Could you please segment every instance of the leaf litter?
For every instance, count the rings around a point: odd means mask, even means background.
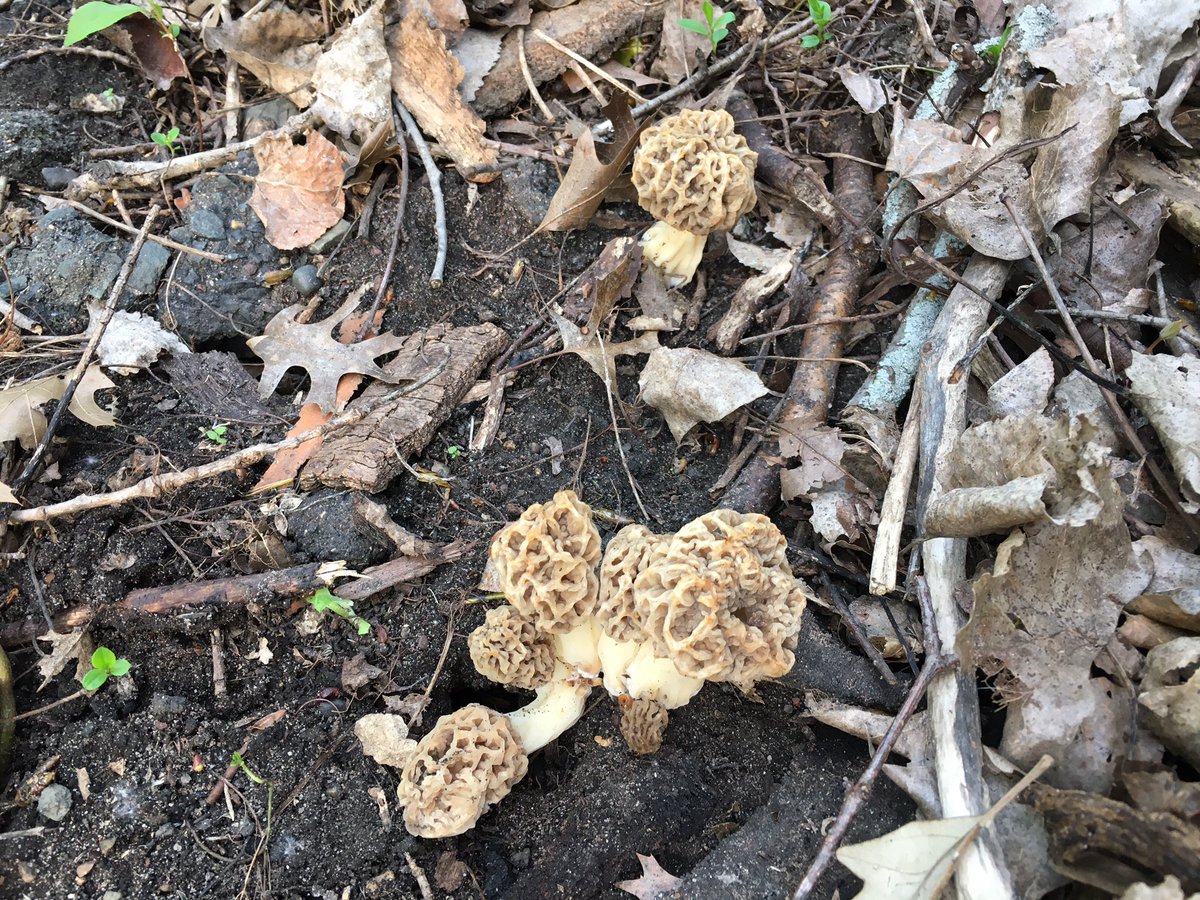
[[[1196,767],[1200,570],[1193,520],[1200,494],[1194,347],[1196,277],[1177,250],[1199,218],[1194,157],[1157,133],[1195,136],[1188,110],[1167,98],[1194,52],[1195,3],[1088,4],[1071,0],[1010,10],[988,1],[923,35],[907,11],[871,8],[877,22],[900,16],[918,44],[959,40],[954,72],[974,74],[961,112],[918,67],[897,78],[885,47],[842,52],[866,25],[847,7],[806,52],[771,40],[791,22],[772,7],[736,6],[735,36],[710,59],[707,39],[678,25],[681,18],[703,19],[699,3],[669,2],[614,26],[615,9],[579,2],[589,35],[551,27],[564,3],[410,2],[384,15],[383,3],[331,10],[211,8],[202,36],[212,55],[311,116],[255,140],[254,209],[285,273],[347,215],[361,212],[382,163],[421,138],[391,135],[393,95],[414,115],[440,163],[483,185],[522,165],[572,157],[537,232],[630,225],[624,172],[644,126],[678,108],[668,102],[633,115],[620,87],[512,28],[527,25],[555,34],[612,78],[651,95],[693,76],[681,104],[720,106],[739,77],[783,163],[759,147],[759,204],[727,239],[732,255],[754,274],[729,273],[709,259],[700,289],[672,290],[629,235],[610,241],[575,283],[574,238],[534,265],[546,330],[521,341],[580,356],[613,404],[613,438],[651,445],[639,406],[658,410],[673,435],[676,472],[699,468],[696,453],[747,449],[776,474],[765,513],[782,497],[790,545],[817,552],[847,591],[873,552],[880,520],[898,515],[913,548],[954,547],[947,601],[934,549],[919,570],[941,591],[943,639],[975,701],[957,709],[961,739],[982,746],[985,765],[965,772],[999,793],[1048,754],[1057,764],[995,826],[1020,896],[1041,896],[1072,877],[1130,897],[1183,897],[1200,889],[1195,872],[1170,860],[1197,832]],[[309,378],[292,436],[329,427],[342,409],[365,409],[398,382],[434,377],[418,418],[408,409],[367,414],[366,431],[280,450],[258,489],[287,489],[264,515],[280,535],[294,529],[289,517],[318,485],[382,491],[402,462],[414,488],[438,493],[443,509],[494,510],[460,457],[520,443],[512,410],[530,395],[520,369],[482,372],[508,334],[481,326],[415,328],[340,344],[367,286],[309,325],[318,303],[263,306],[246,343],[263,361],[259,393],[274,395],[290,369]],[[917,712],[896,750],[910,761],[878,768],[912,794],[926,818],[835,855],[865,882],[859,896],[931,896],[953,875],[965,890],[978,875],[966,837],[983,823],[944,792],[945,719]],[[958,344],[927,330],[905,338],[926,356],[923,384],[943,391],[930,408],[910,400],[903,376],[881,429],[864,436],[840,407],[855,385],[815,400],[819,415],[801,414],[786,380],[798,347],[788,329],[844,328],[844,342],[817,362],[837,367],[852,355],[889,379],[900,332],[918,317],[922,295],[905,296],[904,280],[928,292],[924,302],[960,309],[962,294],[989,292],[1012,310]],[[443,697],[435,673],[424,695],[392,682],[382,656],[363,649],[337,656],[339,690],[360,698],[379,689],[386,713],[359,714],[354,731],[367,755],[383,765],[402,766],[416,745],[408,727]],[[149,305],[115,312],[70,409],[87,427],[118,425],[92,394],[116,388],[100,366],[143,380],[162,354],[189,353],[163,304],[160,324]],[[851,219],[839,171],[846,160],[884,157],[894,185],[882,200],[885,220],[833,235],[799,212],[775,166],[802,162],[831,179],[840,217]],[[0,388],[0,443],[17,455],[39,442],[66,379],[25,374]],[[832,324],[806,321],[806,309],[839,276],[838,243],[884,239],[889,274],[849,290],[862,305]],[[940,228],[966,246],[939,259],[957,272],[986,258],[1014,264],[995,286],[958,287],[904,257]],[[891,661],[937,651],[906,605],[907,640],[893,632],[874,598],[858,595],[848,607]],[[864,113],[880,152],[809,132],[805,91]],[[512,313],[490,268],[511,265],[512,249],[459,272],[454,311],[435,306],[430,317],[474,318],[474,298]],[[877,745],[891,717],[808,694],[806,714]],[[1112,816],[1165,850],[1133,874],[1113,864],[1101,839]],[[534,427],[551,476],[587,481],[591,418],[578,468],[568,435]],[[644,875],[615,885],[636,896],[707,896],[639,853]],[[85,655],[85,631],[43,637],[42,688]],[[553,112],[494,117],[506,83],[542,89]],[[475,877],[475,844],[438,858],[436,882],[451,892]],[[460,404],[471,431],[445,431],[446,458],[408,461]],[[497,443],[476,449],[469,397],[488,398]],[[289,657],[247,632],[243,658],[274,671]],[[925,76],[935,116],[891,106]],[[881,506],[882,490],[909,465],[913,482],[897,513]],[[127,464],[148,475],[175,462],[142,442]],[[138,555],[112,550],[111,578],[139,578]],[[358,472],[346,447],[371,440],[382,449]],[[441,342],[454,378],[440,381],[430,347]],[[334,660],[293,646],[292,659],[308,669]],[[199,55],[187,57],[210,86],[224,76]],[[188,72],[142,63],[163,87]],[[698,860],[666,840],[637,848]],[[328,622],[310,622],[303,636],[314,644],[328,636]],[[1171,173],[1149,184],[1128,174],[1148,166]],[[229,543],[237,532],[220,521],[205,538]],[[726,332],[719,317],[733,308],[751,311]],[[1082,367],[1126,392],[1105,395]],[[757,360],[733,358],[749,332]],[[952,346],[956,369],[948,376],[935,363]],[[633,391],[634,366],[619,357],[647,355]],[[1053,804],[1081,803],[1063,824]],[[473,187],[463,221],[486,193]],[[409,317],[426,297],[399,300]],[[919,460],[904,459],[906,431]],[[529,56],[514,70],[518,40]],[[1159,123],[1145,116],[1161,97]],[[0,481],[0,502],[17,500]]]

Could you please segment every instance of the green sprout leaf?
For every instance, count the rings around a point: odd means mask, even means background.
[[[105,684],[110,676],[118,678],[127,675],[132,667],[128,659],[118,658],[111,649],[101,646],[94,651],[91,658],[92,669],[83,675],[82,684],[84,689],[90,691],[96,691]]]
[[[633,65],[636,58],[645,47],[639,37],[634,37],[616,51],[615,51],[612,58],[622,65],[629,67]]]
[[[814,35],[807,35],[802,38],[801,46],[805,48],[813,48],[818,46],[821,44],[821,40],[817,35],[813,34]]]
[[[69,20],[63,46],[71,46],[89,37],[114,25],[132,15],[145,12],[141,7],[131,4],[117,4],[105,2],[101,0],[93,0],[73,11]]]
[[[348,621],[354,626],[360,636],[365,635],[371,630],[371,623],[359,616],[354,610],[353,602],[335,595],[327,588],[322,588],[309,598],[308,602],[319,612],[329,612]]]
[[[1179,336],[1183,328],[1184,324],[1182,320],[1176,320],[1163,327],[1160,332],[1159,336],[1161,340],[1171,340]]]
[[[736,17],[735,13],[727,11],[713,22],[714,28],[720,28],[725,27],[733,23]]]
[[[692,19],[685,18],[677,21],[682,28],[688,31],[702,35],[707,37],[709,33],[709,29],[705,23]]]
[[[107,671],[111,671],[116,664],[117,658],[114,652],[108,648],[101,646],[94,651],[91,658],[92,666],[96,669]]]
[[[714,16],[714,8],[710,0],[703,0],[702,7],[702,11],[706,22],[712,27]]]
[[[981,50],[981,55],[994,64],[998,63],[1012,31],[1012,27],[1010,26],[1003,31],[999,37],[995,39]]]

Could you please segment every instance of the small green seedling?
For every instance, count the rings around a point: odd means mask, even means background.
[[[622,65],[629,67],[633,65],[637,57],[641,54],[644,49],[644,45],[640,38],[635,36],[613,53],[613,59]]]
[[[118,658],[111,649],[101,646],[94,651],[91,658],[92,668],[84,676],[82,680],[82,687],[88,691],[95,691],[104,685],[110,677],[119,678],[128,674],[132,666],[128,659]]]
[[[711,0],[703,0],[702,7],[704,21],[687,18],[678,20],[678,24],[686,30],[706,37],[711,45],[710,56],[716,56],[719,43],[729,35],[728,26],[734,22],[736,17],[734,13],[729,11],[722,13],[719,17],[715,15],[715,10]]]
[[[249,779],[256,784],[262,785],[271,783],[269,781],[253,772],[246,763],[242,755],[239,751],[233,751],[230,761],[230,766],[237,768],[244,772]]]
[[[149,8],[127,3],[111,3],[104,0],[91,0],[73,11],[68,22],[63,47],[70,46],[106,29],[135,14],[145,14],[157,23],[165,35],[170,36],[173,40],[178,38],[180,31],[180,25],[166,23],[162,6],[153,0],[149,0]]]
[[[450,445],[446,450],[446,454],[449,459],[453,461],[461,458],[465,454],[465,450],[461,446],[455,445]]]
[[[227,423],[218,423],[207,429],[201,428],[201,431],[204,437],[215,444],[222,446],[227,445],[228,441],[226,436],[228,429]]]
[[[169,150],[173,157],[176,153],[176,143],[180,134],[180,130],[177,126],[171,128],[168,132],[164,133],[155,131],[151,135],[151,140],[155,143]]]
[[[817,28],[817,33],[805,36],[802,40],[802,46],[806,48],[814,48],[823,45],[828,39],[827,31],[835,17],[828,2],[824,0],[808,0],[808,6],[810,17]]]
[[[371,623],[357,615],[354,610],[353,602],[333,595],[328,588],[322,588],[309,598],[308,602],[319,612],[330,612],[346,620],[354,625],[359,635],[366,635],[371,629]]]
[[[992,63],[993,65],[998,64],[1003,51],[1009,39],[1012,29],[1012,25],[1004,29],[1000,36],[989,43],[980,50],[980,55]]]

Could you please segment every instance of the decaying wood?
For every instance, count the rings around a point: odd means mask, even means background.
[[[785,396],[785,404],[779,420],[779,427],[800,430],[824,421],[828,415],[840,359],[850,326],[841,322],[854,314],[862,285],[878,259],[871,234],[854,223],[867,223],[875,206],[870,168],[858,160],[868,156],[867,143],[861,115],[845,115],[834,121],[832,142],[843,153],[832,160],[836,199],[853,221],[840,219],[836,245],[830,254],[829,264],[807,316],[813,320],[837,320],[837,324],[824,325],[805,330],[798,363]],[[724,505],[743,511],[765,511],[779,499],[780,476],[778,467],[766,457],[779,455],[775,445],[769,454],[759,453],[745,468],[725,495]]]
[[[627,38],[640,31],[660,16],[664,0],[581,0],[571,6],[535,13],[526,29],[512,29],[504,38],[498,60],[475,95],[472,106],[480,115],[488,116],[510,110],[528,91],[526,79],[522,73],[518,42],[523,40],[529,74],[535,84],[542,84],[560,75],[570,67],[570,58],[533,34],[538,29],[582,56],[591,59],[605,59]]]
[[[1140,882],[1157,885],[1168,875],[1174,875],[1181,883],[1184,896],[1200,891],[1200,828],[1170,813],[1142,811],[1120,802],[1082,791],[1061,790],[1039,785],[1031,790],[1035,808],[1043,814],[1048,835],[1050,856],[1058,869],[1072,878],[1115,895],[1123,894],[1132,884]]]
[[[839,216],[825,191],[820,177],[807,166],[793,160],[774,144],[767,124],[761,118],[752,100],[740,91],[734,91],[726,104],[727,109],[737,122],[737,131],[745,137],[751,149],[758,154],[755,176],[795,201],[829,230],[836,233],[839,229]]]
[[[318,562],[255,574],[135,590],[111,607],[77,607],[67,610],[53,618],[54,631],[62,633],[87,625],[99,616],[115,612],[158,614],[201,611],[212,608],[242,605],[252,602],[266,603],[309,595],[331,583],[333,577],[344,572],[337,564]],[[333,589],[338,596],[349,601],[362,601],[393,587],[428,574],[440,565],[460,559],[473,546],[459,541],[444,545],[429,545],[430,553],[418,556],[404,556],[367,568],[359,576]],[[48,630],[45,619],[38,617],[6,625],[0,632],[0,646],[13,647],[25,644]]]
[[[496,325],[484,324],[461,328],[439,325],[423,333],[410,336],[395,358],[383,368],[392,376],[400,379],[445,361],[445,368],[436,378],[412,393],[378,407],[352,427],[328,439],[300,474],[300,485],[305,491],[319,485],[376,492],[383,489],[402,469],[407,458],[420,452],[477,378],[489,361],[507,345],[508,336]],[[373,404],[387,393],[386,385],[372,384],[349,408]]]
[[[447,50],[445,34],[429,26],[424,12],[414,9],[388,32],[387,45],[392,66],[391,85],[398,99],[417,121],[424,133],[434,136],[464,177],[475,182],[489,182],[499,176],[496,170],[497,152],[481,143],[486,124],[462,98],[457,87],[464,77],[463,68]]]
[[[986,326],[991,304],[980,293],[995,300],[1002,293],[1010,267],[1008,263],[976,255],[945,302],[927,341],[932,350],[921,369],[921,463],[917,516],[922,521],[929,502],[937,497],[940,475],[966,424],[966,395],[969,379],[956,379],[954,373],[960,359]],[[979,815],[990,805],[981,770],[980,714],[974,672],[960,670],[935,676],[928,689],[928,710],[934,738],[937,786],[943,817]],[[922,543],[922,555],[940,645],[954,648],[963,620],[954,589],[965,580],[965,538],[933,538]],[[979,896],[1006,898],[1015,896],[993,836],[986,832],[965,851],[957,873],[957,884],[960,898]]]

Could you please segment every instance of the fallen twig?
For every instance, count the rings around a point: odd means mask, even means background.
[[[85,204],[67,198],[49,197],[43,198],[39,195],[39,200],[49,207],[56,205],[66,205],[119,230],[136,235],[140,233],[139,229],[123,222],[112,218],[92,209]],[[145,240],[192,255],[219,263],[228,262],[224,255],[198,249],[158,235],[147,234]]]
[[[54,438],[84,374],[90,365],[111,319],[146,238],[160,211],[160,207],[154,204],[150,209],[137,236],[133,242],[99,315],[92,323],[91,334],[80,358],[66,384],[62,395],[32,454],[21,472],[11,485],[13,492],[19,496],[38,473],[43,456]]]
[[[121,504],[144,497],[157,497],[190,484],[255,464],[283,450],[293,449],[310,440],[326,438],[331,433],[359,422],[378,409],[404,395],[419,389],[437,377],[445,366],[444,362],[420,378],[359,407],[349,409],[318,426],[278,442],[254,445],[217,460],[184,470],[152,476],[123,489],[105,494],[84,494],[62,502],[29,509],[15,510],[9,513],[7,521],[14,524],[41,521]]]
[[[652,518],[646,509],[639,492],[636,481],[630,469],[621,438],[615,410],[613,395],[615,388],[610,382],[608,362],[603,340],[597,335],[597,339],[605,365],[604,366],[606,395],[613,427],[614,438],[622,465],[627,477],[636,502],[645,522]]]
[[[792,896],[794,900],[803,900],[811,894],[824,872],[833,861],[835,854],[851,824],[866,802],[881,771],[904,728],[908,723],[934,677],[957,664],[956,658],[942,652],[934,622],[934,615],[929,593],[922,579],[918,579],[917,594],[921,608],[926,655],[924,663],[903,704],[895,716],[866,769],[847,793],[837,817],[828,830],[819,850]]]
[[[861,115],[846,115],[836,120],[833,142],[848,155],[833,159],[835,189],[839,203],[850,215],[839,223],[837,240],[819,290],[807,314],[814,320],[842,320],[853,315],[861,287],[877,258],[873,237],[853,223],[867,223],[875,206],[871,188],[873,178],[869,168],[851,157],[866,157],[866,138]],[[794,429],[823,421],[827,416],[848,326],[834,324],[805,331],[798,357],[808,361],[798,363],[786,393],[779,427]],[[725,505],[744,511],[759,511],[772,506],[779,496],[779,468],[760,451],[746,466],[725,495]]]
[[[435,207],[435,223],[437,239],[437,255],[430,279],[431,287],[438,288],[442,287],[448,246],[448,238],[445,213],[445,204],[441,186],[440,171],[433,160],[428,146],[415,120],[399,100],[395,99],[394,104],[408,135],[416,146],[429,179]]]

